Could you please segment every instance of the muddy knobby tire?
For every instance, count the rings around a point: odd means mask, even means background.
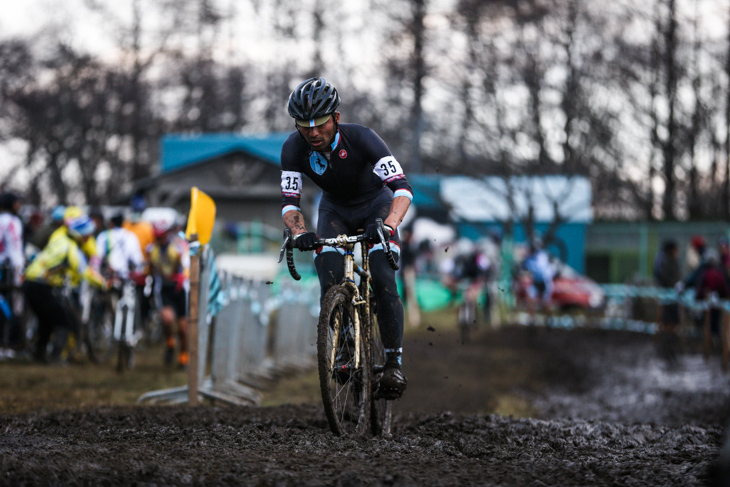
[[[104,301],[102,305],[102,310],[100,314],[93,316],[86,325],[86,329],[84,335],[84,339],[89,357],[93,364],[104,364],[109,362],[114,352],[113,328],[114,324],[114,310],[110,302]]]
[[[342,285],[329,288],[323,300],[318,325],[317,346],[318,368],[321,394],[324,408],[331,430],[337,435],[364,435],[369,429],[371,386],[368,350],[366,338],[367,333],[361,333],[359,366],[355,368],[354,326],[349,326],[355,312],[359,312],[352,303],[352,293]],[[343,354],[350,359],[342,363],[337,370],[333,370],[332,351],[334,346],[336,351],[335,356]],[[337,329],[337,343],[332,343]]]
[[[378,384],[383,371],[385,360],[385,350],[382,341],[375,313],[375,298],[371,294],[370,301],[368,321],[366,327],[369,331],[370,359],[370,369],[372,373],[371,379],[373,392],[371,402],[370,421],[372,434],[375,436],[390,437],[392,434],[392,409],[393,401],[387,400],[378,396]]]

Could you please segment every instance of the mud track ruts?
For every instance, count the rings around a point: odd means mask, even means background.
[[[526,330],[517,328],[485,334],[468,346],[460,348],[448,333],[419,336],[420,343],[410,343],[409,390],[422,406],[412,408],[405,398],[398,406],[395,435],[390,439],[335,437],[330,433],[320,405],[290,405],[262,408],[163,406],[102,408],[0,417],[0,485],[105,485],[109,486],[218,485],[286,486],[303,485],[532,485],[705,485],[711,481],[712,468],[724,439],[730,393],[728,378],[694,353],[687,352],[679,369],[667,370],[654,354],[651,336],[584,330]],[[415,361],[422,353],[425,371],[427,354],[436,353],[453,371],[474,370],[474,375],[463,380],[476,381],[498,364],[498,351],[508,347],[525,353],[524,362],[540,380],[533,384],[516,383],[522,394],[536,403],[538,412],[533,418],[515,418],[469,411],[482,406],[490,391],[475,391],[463,400],[455,400],[454,391],[465,389],[454,381],[443,381],[453,389],[439,389],[435,378],[421,376]],[[424,390],[413,394],[415,384],[427,385],[432,401],[426,405]]]

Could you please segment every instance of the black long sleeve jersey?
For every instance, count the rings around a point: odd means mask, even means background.
[[[281,165],[282,215],[291,210],[300,210],[300,201],[302,193],[302,174],[308,176],[333,202],[347,206],[361,205],[376,198],[386,184],[395,196],[405,196],[412,200],[412,189],[400,165],[382,139],[372,130],[366,127],[354,124],[340,124],[329,157],[312,149],[303,137],[297,132],[292,133],[284,143],[281,155]]]

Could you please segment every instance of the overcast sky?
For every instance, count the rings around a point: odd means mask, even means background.
[[[5,37],[32,35],[41,29],[50,25],[67,28],[68,31],[76,31],[79,37],[79,41],[87,45],[94,45],[99,42],[104,42],[100,24],[82,13],[88,13],[82,0],[5,0],[1,17],[0,18],[0,36]]]

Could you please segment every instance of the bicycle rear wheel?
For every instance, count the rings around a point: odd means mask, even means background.
[[[392,420],[392,407],[393,401],[387,400],[379,396],[378,389],[378,384],[383,372],[385,360],[385,350],[382,341],[378,324],[375,318],[375,300],[371,295],[369,323],[370,333],[370,357],[371,361],[373,397],[371,403],[371,429],[373,435],[387,437],[391,436]]]
[[[135,361],[135,345],[137,342],[137,336],[135,335],[136,325],[138,321],[138,308],[136,305],[136,296],[133,292],[126,288],[122,298],[117,305],[117,311],[120,315],[121,327],[118,345],[118,349],[117,372],[122,373],[126,370],[130,370],[134,367]]]
[[[121,311],[123,313],[122,320],[122,326],[120,339],[118,341],[117,372],[122,373],[126,370],[132,369],[134,365],[134,348],[126,339],[126,331],[127,326],[130,326],[129,317],[129,309],[125,309]]]
[[[365,333],[360,334],[359,354],[356,350],[355,343],[356,337],[353,323],[357,310],[352,303],[352,294],[345,286],[334,286],[324,295],[318,325],[317,349],[319,380],[324,409],[332,432],[338,435],[362,435],[369,429],[370,397],[370,378]]]

